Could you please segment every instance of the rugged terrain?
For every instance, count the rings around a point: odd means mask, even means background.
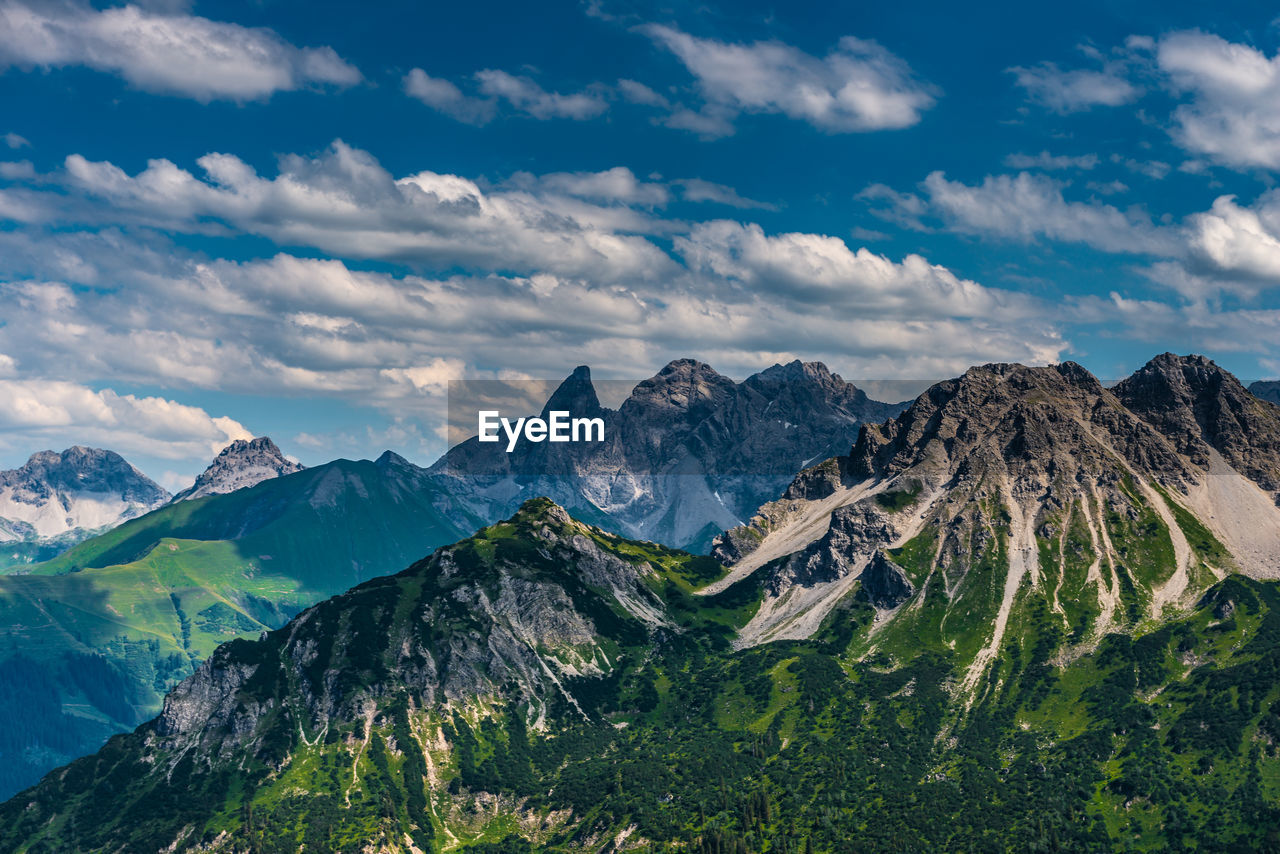
[[[44,771],[98,748],[110,734],[131,728],[155,713],[166,691],[226,640],[278,627],[299,610],[367,579],[393,572],[483,522],[451,507],[441,509],[423,471],[389,452],[375,462],[337,461],[226,494],[176,502],[87,541],[22,575],[0,576],[0,720],[6,721],[5,736],[0,736],[0,794],[8,794],[35,781]]]
[[[35,454],[19,469],[0,472],[0,569],[46,560],[76,543],[164,504],[171,496],[113,451],[76,446],[61,452],[43,451]]]
[[[917,648],[922,642],[956,651],[967,664],[965,682],[976,687],[1010,631],[1043,607],[1065,629],[1060,655],[1075,656],[1109,632],[1149,627],[1168,610],[1185,610],[1214,581],[1236,571],[1257,578],[1280,578],[1280,510],[1276,505],[1280,408],[1252,397],[1235,379],[1204,358],[1160,356],[1110,391],[1074,363],[1044,368],[989,364],[933,387],[899,417],[864,430],[850,453],[801,473],[782,500],[766,505],[750,524],[721,537],[714,553],[732,567],[729,580],[764,569],[769,595],[740,642],[808,637],[837,603],[867,581],[899,592],[879,597],[876,629],[861,640],[865,651]]]
[[[644,530],[647,538],[692,536],[708,545],[712,534],[781,489],[804,462],[852,441],[860,419],[892,412],[817,364],[777,366],[737,384],[696,361],[681,360],[639,385],[617,413],[599,408],[609,420],[609,446],[538,459],[548,446],[524,447],[462,470],[466,455],[490,450],[469,442],[428,471],[389,451],[374,462],[337,461],[300,472],[268,438],[231,444],[190,489],[156,512],[134,519],[14,578],[0,578],[0,716],[14,715],[38,693],[43,712],[20,719],[12,744],[0,743],[0,797],[34,781],[46,770],[97,748],[105,738],[155,714],[163,694],[222,642],[278,627],[299,610],[367,579],[397,571],[429,551],[512,513],[530,494],[553,493],[585,518],[615,532]],[[568,407],[579,416],[599,406],[588,370],[580,368],[560,386],[546,408]],[[80,670],[88,667],[102,690],[87,691]]]
[[[528,502],[517,515],[408,568],[314,607],[260,640],[225,644],[167,698],[163,714],[0,806],[0,847],[14,851],[616,851],[783,852],[865,850],[1261,850],[1279,843],[1280,589],[1233,574],[1157,625],[1108,634],[1068,663],[1054,659],[1065,630],[1045,607],[1003,639],[972,705],[961,702],[965,657],[944,645],[866,654],[855,639],[875,626],[879,607],[856,594],[843,599],[811,639],[734,650],[729,638],[754,612],[763,590],[753,578],[711,596],[690,595],[723,572],[715,561],[616,538],[541,500]]]

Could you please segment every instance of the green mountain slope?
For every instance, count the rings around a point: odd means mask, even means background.
[[[155,714],[165,693],[224,641],[278,627],[303,608],[369,578],[393,572],[463,532],[432,502],[438,499],[417,469],[389,455],[375,463],[340,461],[229,494],[172,504],[84,543],[26,575],[0,577],[0,715],[8,732],[0,741],[0,794],[10,794],[59,764],[97,749],[109,735],[131,728]],[[33,695],[42,698],[40,715],[26,714]],[[455,508],[453,518],[469,518]]]
[[[1268,850],[1280,844],[1280,587],[1234,575],[1216,583],[1188,609],[1133,631],[1108,633],[1069,662],[1056,656],[1064,634],[1057,616],[1035,606],[1007,629],[975,695],[957,690],[970,662],[946,642],[895,654],[860,651],[858,638],[876,624],[876,608],[855,592],[832,610],[813,637],[736,650],[728,640],[756,614],[765,573],[707,597],[689,594],[719,580],[715,562],[616,538],[572,520],[550,502],[530,502],[514,517],[409,568],[316,606],[262,640],[229,643],[168,697],[162,716],[56,773],[0,807],[0,848],[16,851],[387,851],[674,850],[703,852],[895,850]]]

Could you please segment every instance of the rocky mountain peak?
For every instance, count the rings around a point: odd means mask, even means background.
[[[169,501],[169,494],[114,451],[78,446],[60,452],[48,450],[35,453],[18,469],[0,472],[0,542],[61,543],[64,548],[88,536],[91,532],[115,525],[145,513]]]
[[[174,497],[175,502],[231,492],[252,486],[272,478],[297,472],[305,467],[286,458],[270,437],[259,437],[251,440],[236,440],[222,450],[207,469],[196,480],[192,486]]]
[[[80,446],[74,446],[61,452],[49,450],[37,452],[19,469],[0,472],[0,487],[13,487],[33,497],[47,497],[56,492],[118,493],[125,502],[152,505],[163,502],[168,497],[165,491],[114,451]]]
[[[545,418],[550,411],[568,411],[575,417],[596,417],[602,414],[603,410],[591,379],[590,367],[584,365],[578,367],[562,382],[548,399],[541,414]]]
[[[694,416],[710,411],[731,394],[736,385],[733,380],[720,374],[707,364],[691,359],[679,359],[669,363],[657,375],[638,384],[621,407],[624,412],[644,413],[651,419]]]
[[[995,467],[1010,473],[1033,471],[1056,474],[1086,467],[1109,468],[1107,445],[1123,449],[1127,457],[1180,478],[1190,475],[1154,429],[1120,407],[1094,376],[1077,364],[1069,362],[1054,366],[1034,367],[1011,364],[991,364],[972,368],[957,378],[936,384],[919,397],[904,413],[882,425],[865,425],[852,452],[849,467],[853,478],[890,477],[919,465],[943,478]]]
[[[816,394],[833,392],[844,401],[863,403],[867,402],[867,395],[852,384],[847,382],[839,375],[834,373],[822,362],[803,362],[798,359],[784,365],[774,365],[754,375],[746,380],[744,385],[762,388],[785,385],[812,390]]]
[[[399,468],[416,468],[406,458],[390,450],[385,450],[375,461],[375,465],[382,469],[394,467]]]
[[[1215,455],[1220,455],[1234,468],[1271,492],[1280,491],[1280,408],[1256,398],[1231,374],[1206,357],[1198,355],[1178,356],[1166,353],[1153,359],[1112,390],[1120,402],[1170,439],[1178,450],[1200,467],[1208,469],[1214,465]]]

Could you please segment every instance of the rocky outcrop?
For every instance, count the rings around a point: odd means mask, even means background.
[[[191,500],[218,494],[223,494],[250,487],[269,479],[301,471],[305,468],[300,463],[287,459],[271,439],[266,436],[249,440],[236,440],[221,451],[211,464],[196,480],[192,486],[174,496],[173,501]]]
[[[859,577],[861,583],[859,596],[879,609],[890,610],[910,599],[915,593],[915,588],[909,579],[904,569],[896,564],[882,551],[877,551]]]
[[[866,563],[869,557],[899,536],[900,528],[891,516],[873,503],[863,502],[839,508],[831,516],[827,531],[818,541],[788,558],[780,567],[770,574],[766,584],[775,594],[781,594],[789,587],[798,585],[807,587],[840,580]]]

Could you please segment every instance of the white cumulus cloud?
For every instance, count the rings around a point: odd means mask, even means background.
[[[1175,91],[1191,96],[1190,102],[1179,105],[1175,111],[1175,139],[1184,147],[1233,168],[1280,169],[1280,54],[1270,57],[1252,46],[1230,42],[1216,35],[1195,31],[1172,33],[1159,41],[1156,55],[1159,68],[1166,75]]]
[[[839,133],[896,129],[914,126],[936,101],[937,88],[918,80],[906,62],[875,42],[846,36],[825,57],[817,58],[783,42],[769,41],[741,44],[696,37],[670,27],[650,24],[640,30],[674,54],[694,76],[710,110],[677,112],[673,120],[707,136],[731,130],[731,116],[743,112],[775,113],[806,122],[824,131]]]
[[[232,418],[211,416],[203,409],[156,396],[140,397],[107,389],[96,390],[75,382],[35,379],[0,379],[0,437],[19,433],[26,441],[53,447],[81,444],[101,445],[126,454],[132,453],[172,459],[212,457],[233,440],[253,438],[251,432]]]
[[[74,154],[65,160],[69,187],[109,204],[111,217],[134,217],[138,222],[167,230],[201,231],[215,220],[284,245],[312,247],[345,257],[392,260],[438,267],[479,266],[493,270],[594,276],[603,279],[646,277],[669,272],[672,262],[662,250],[641,235],[627,232],[644,230],[651,225],[625,206],[593,204],[551,191],[485,190],[475,181],[461,176],[424,171],[397,178],[385,170],[370,154],[337,141],[318,157],[289,156],[282,158],[278,176],[266,178],[233,154],[208,154],[197,161],[205,176],[199,177],[167,160],[151,160],[143,171],[133,176],[109,162],[95,162]],[[596,183],[616,182],[620,176],[607,174]]]
[[[34,3],[6,0],[0,3],[0,67],[41,68],[83,66],[118,75],[140,90],[190,97],[203,102],[222,99],[240,101],[263,99],[274,93],[314,85],[350,86],[362,80],[360,72],[329,47],[297,48],[269,29],[249,28],[187,14],[171,14],[129,5],[98,10],[84,3]]]

